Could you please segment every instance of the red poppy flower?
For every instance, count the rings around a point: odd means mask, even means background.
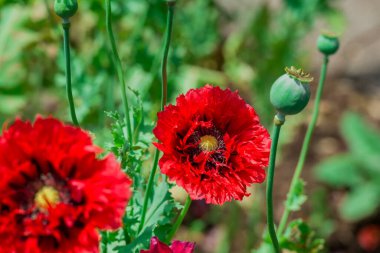
[[[148,250],[141,250],[140,253],[193,253],[195,245],[194,243],[177,241],[174,241],[171,246],[167,246],[167,245],[159,241],[160,240],[156,237],[152,237],[151,240],[150,249]]]
[[[1,243],[0,252],[13,253],[75,253],[98,252],[99,238],[97,229],[117,229],[121,224],[121,219],[131,193],[130,188],[131,180],[120,170],[120,166],[113,155],[109,155],[102,159],[97,158],[101,150],[92,144],[90,136],[79,128],[65,125],[53,118],[43,119],[38,117],[34,124],[18,120],[0,135],[0,239]]]
[[[235,92],[206,85],[204,88],[190,90],[187,94],[178,96],[175,105],[166,106],[164,110],[158,114],[157,126],[153,131],[159,142],[154,145],[164,153],[159,163],[162,172],[186,190],[192,199],[205,199],[206,203],[220,204],[233,199],[239,200],[248,195],[247,188],[250,184],[263,182],[265,178],[264,168],[268,163],[271,140],[267,131],[260,123],[259,119],[253,108],[249,105]]]

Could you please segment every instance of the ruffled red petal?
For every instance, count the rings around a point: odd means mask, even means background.
[[[101,149],[93,145],[90,135],[79,128],[66,125],[55,119],[38,117],[34,123],[17,120],[0,136],[0,172],[2,176],[0,180],[0,238],[2,245],[0,252],[16,252],[51,253],[98,252],[99,242],[98,229],[117,229],[121,224],[121,219],[131,194],[130,186],[132,181],[121,171],[120,166],[113,155],[109,155],[102,159],[98,159]],[[37,207],[34,200],[36,192],[44,186],[51,186],[59,192],[59,202],[43,210]]]
[[[165,107],[164,111],[158,113],[158,120],[157,125],[153,131],[159,142],[154,145],[164,153],[159,163],[162,172],[188,192],[192,199],[205,199],[207,203],[220,204],[233,199],[241,200],[244,196],[248,196],[247,187],[253,183],[262,183],[265,179],[265,168],[268,164],[271,140],[267,131],[260,123],[256,111],[240,97],[237,92],[232,92],[228,89],[224,90],[208,85],[199,89],[193,89],[184,95],[180,95],[176,101],[176,105],[170,105]],[[200,136],[207,134],[218,138],[219,148],[213,153],[201,152],[198,147]]]

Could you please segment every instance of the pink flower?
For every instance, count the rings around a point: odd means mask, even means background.
[[[141,250],[140,253],[193,253],[195,245],[194,243],[177,241],[173,241],[172,245],[170,246],[167,245],[159,241],[160,240],[156,237],[152,237],[151,240],[150,248],[147,250]]]

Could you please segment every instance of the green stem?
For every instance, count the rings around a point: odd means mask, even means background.
[[[69,43],[70,29],[70,21],[67,19],[65,19],[62,25],[64,33],[64,49],[65,59],[66,79],[66,88],[67,96],[69,104],[71,117],[74,124],[74,125],[79,126],[75,110],[74,101],[72,92],[71,73],[71,66],[70,47]]]
[[[167,102],[167,62],[170,45],[173,23],[175,1],[167,1],[168,9],[168,14],[166,28],[166,33],[164,45],[164,51],[162,61],[162,83],[161,87],[162,91],[161,98],[161,110],[163,110]],[[144,199],[141,217],[141,220],[138,231],[141,232],[145,222],[149,199],[154,184],[154,180],[158,165],[158,162],[160,153],[158,149],[156,149],[154,157],[153,166],[149,177]]]
[[[326,76],[329,59],[327,55],[326,57],[325,55],[322,67],[314,105],[314,109],[311,121],[308,127],[303,143],[301,151],[297,165],[292,179],[289,191],[287,197],[291,196],[296,193],[294,193],[297,182],[299,180],[306,158],[312,135],[314,131],[317,121],[319,113],[319,108]],[[286,205],[279,227],[278,232],[279,236],[283,233],[289,216],[291,211]]]
[[[139,226],[138,232],[142,232],[141,231],[144,225],[146,217],[147,209],[149,203],[149,197],[153,188],[154,179],[156,171],[158,166],[159,154],[160,153],[158,149],[157,150],[156,148],[153,162],[153,166],[150,173],[146,190],[145,194],[144,199],[142,210],[141,219]]]
[[[124,111],[126,123],[128,139],[130,146],[134,145],[133,144],[133,137],[130,117],[128,100],[126,92],[126,87],[125,82],[124,73],[119,55],[117,48],[115,39],[114,34],[112,29],[111,8],[111,0],[105,0],[106,8],[106,27],[112,50],[113,56],[114,65],[115,65],[118,77],[120,83],[122,100]]]
[[[278,241],[276,233],[274,221],[273,206],[273,188],[275,168],[275,164],[276,158],[277,148],[281,127],[285,120],[284,116],[280,114],[276,114],[274,122],[274,127],[272,136],[272,140],[270,156],[270,161],[268,171],[268,175],[266,192],[267,198],[266,197],[267,203],[267,221],[268,231],[274,248],[276,253],[280,253],[281,251]]]
[[[162,93],[161,106],[161,110],[163,110],[167,102],[167,62],[171,39],[172,34],[172,30],[174,13],[175,1],[168,1],[167,3],[168,7],[167,26],[165,39],[164,46],[164,50],[162,64],[161,68],[162,80]]]
[[[187,213],[192,202],[190,196],[187,196],[187,198],[184,206],[176,221],[173,226],[166,239],[166,243],[170,243],[176,233],[183,221]]]
[[[104,231],[105,232],[101,232],[102,245],[102,249],[101,252],[104,253],[108,253],[108,232]]]

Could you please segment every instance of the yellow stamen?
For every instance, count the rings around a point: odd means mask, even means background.
[[[59,195],[59,193],[54,187],[50,186],[43,186],[35,195],[35,196],[34,200],[37,207],[41,209],[46,209],[51,206],[55,206],[60,200]]]
[[[218,143],[217,139],[213,136],[209,135],[204,135],[206,136],[202,136],[200,142],[199,147],[204,151],[208,152],[216,150],[218,147]]]

